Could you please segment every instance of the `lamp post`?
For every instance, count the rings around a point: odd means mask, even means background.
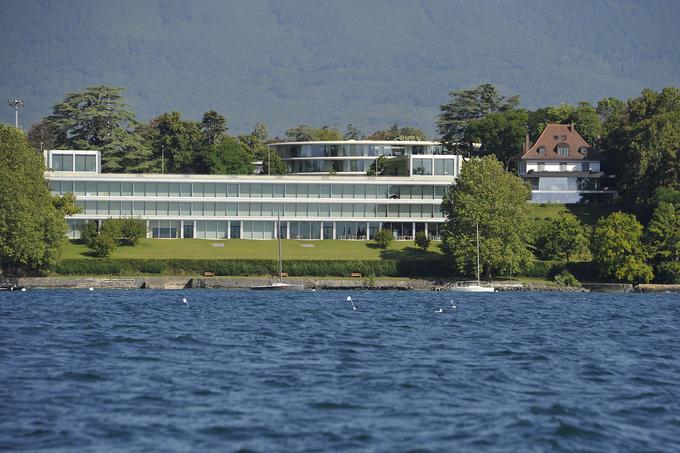
[[[23,100],[21,99],[10,99],[9,98],[8,103],[9,106],[14,108],[15,110],[15,126],[18,130],[19,126],[18,113],[19,108],[22,108],[25,104]]]

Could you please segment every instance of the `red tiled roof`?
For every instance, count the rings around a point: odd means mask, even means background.
[[[553,160],[603,160],[603,156],[592,148],[575,129],[573,125],[563,124],[548,124],[535,143],[531,147],[528,138],[524,148],[524,153],[520,159],[523,160],[530,159]],[[558,145],[566,145],[568,148],[568,155],[564,156],[558,155]],[[545,154],[541,155],[538,150],[543,146],[545,149]],[[585,148],[585,152],[580,151]]]

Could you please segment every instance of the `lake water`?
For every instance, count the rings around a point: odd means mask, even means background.
[[[520,293],[464,294],[425,292],[319,291],[263,294],[250,291],[37,291],[0,293],[0,450],[61,451],[445,451],[678,451],[680,447],[680,295]],[[354,311],[345,296],[351,295],[358,309]]]

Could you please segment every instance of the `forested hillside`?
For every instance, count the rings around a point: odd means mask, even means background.
[[[487,1],[483,2],[374,0],[208,1],[119,0],[110,2],[4,0],[0,5],[0,28],[3,32],[0,72],[0,95],[5,98],[22,97],[27,103],[21,114],[24,130],[49,112],[65,93],[103,84],[125,87],[127,101],[143,121],[168,111],[179,110],[188,118],[200,119],[202,113],[212,109],[226,114],[233,132],[251,131],[256,122],[265,122],[274,136],[297,124],[328,125],[343,128],[349,121],[366,133],[397,123],[417,127],[434,136],[436,115],[450,90],[473,87],[483,82],[494,82],[503,94],[520,94],[522,105],[531,108],[613,96],[625,99],[639,94],[640,90],[680,84],[680,5],[674,1]],[[13,122],[13,112],[6,105],[0,112],[0,122]]]

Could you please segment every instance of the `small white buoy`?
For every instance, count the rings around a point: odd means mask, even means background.
[[[350,297],[352,296],[347,296],[346,300],[350,302],[354,310],[358,309],[357,308],[353,302],[352,298]]]
[[[315,292],[316,290],[317,289],[312,289],[312,292]]]
[[[89,289],[88,287],[89,291],[93,291],[94,290],[93,287],[89,287]]]
[[[22,292],[26,292],[27,291],[26,288],[21,288],[20,292],[21,291]]]
[[[186,298],[183,298],[182,301],[183,303],[188,305],[188,302]]]
[[[442,313],[443,311],[443,309],[441,308],[437,310],[435,310],[435,313]]]

